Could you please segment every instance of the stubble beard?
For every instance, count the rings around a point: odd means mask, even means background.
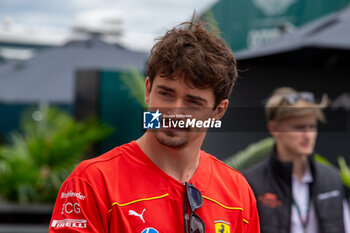
[[[174,149],[180,149],[186,147],[188,144],[188,134],[183,134],[183,135],[175,133],[176,132],[170,132],[166,131],[168,132],[155,132],[155,136],[158,142],[163,145],[166,146],[170,147]]]

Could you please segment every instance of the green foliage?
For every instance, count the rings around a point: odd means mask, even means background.
[[[328,166],[332,166],[332,163],[330,162],[325,158],[319,154],[316,153],[314,157],[316,159],[314,160],[324,165]]]
[[[345,160],[344,157],[340,156],[339,158],[338,156],[338,163],[340,168],[339,171],[340,175],[345,186],[350,189],[350,167],[348,166],[347,165]]]
[[[55,107],[42,106],[38,109],[31,109],[25,112],[21,119],[21,132],[13,132],[10,136],[10,143],[0,147],[0,198],[6,201],[12,201],[21,203],[36,202],[54,202],[60,187],[62,183],[76,166],[83,158],[84,154],[92,144],[105,138],[112,132],[111,128],[98,122],[97,119],[91,118],[82,122],[77,122],[67,113]]]
[[[272,137],[268,137],[250,145],[245,149],[230,157],[224,161],[226,164],[233,168],[237,170],[241,170],[247,168],[256,163],[260,161],[269,155],[269,153],[272,149],[274,144],[274,140]]]
[[[130,93],[137,101],[142,107],[143,109],[147,109],[147,105],[145,101],[145,79],[142,73],[141,73],[136,69],[130,69],[130,70],[121,74],[121,79],[125,85],[126,85],[130,92]]]

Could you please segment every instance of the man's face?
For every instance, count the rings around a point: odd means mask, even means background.
[[[157,75],[153,80],[152,89],[148,78],[146,81],[145,100],[149,108],[153,110],[159,109],[162,114],[162,117],[166,115],[192,115],[193,117],[200,118],[205,120],[212,117],[219,119],[222,115],[218,114],[218,110],[213,110],[215,99],[212,89],[201,89],[189,87],[185,82],[183,78],[179,78],[172,80],[168,78],[164,78]],[[203,140],[205,136],[205,130],[198,130],[194,132],[193,129],[181,129],[177,127],[169,127],[169,128],[153,131],[158,142],[164,145],[174,148],[181,148],[197,140]],[[227,107],[226,99],[225,101],[218,105],[222,108],[223,104]],[[174,118],[171,120],[179,120]]]
[[[298,117],[292,117],[273,123],[275,124],[272,134],[275,137],[276,143],[284,151],[295,156],[303,156],[312,154],[314,148],[317,135],[317,121],[315,115],[312,114]]]

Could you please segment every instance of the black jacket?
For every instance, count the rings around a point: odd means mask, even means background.
[[[254,192],[257,200],[257,205],[260,219],[261,233],[290,233],[292,198],[292,163],[286,163],[278,160],[274,149],[270,157],[262,162],[243,172]],[[320,233],[344,233],[343,212],[343,186],[338,172],[335,168],[317,163],[312,156],[309,156],[309,162],[313,178],[313,182],[310,187],[311,197],[315,210],[319,226]]]

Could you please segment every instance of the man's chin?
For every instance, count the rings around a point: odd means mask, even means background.
[[[310,155],[313,153],[313,150],[300,150],[300,154],[309,156]]]
[[[187,137],[181,132],[175,131],[166,131],[162,132],[159,132],[155,133],[155,136],[158,142],[163,145],[166,146],[176,149],[180,149],[186,146],[188,143]]]

